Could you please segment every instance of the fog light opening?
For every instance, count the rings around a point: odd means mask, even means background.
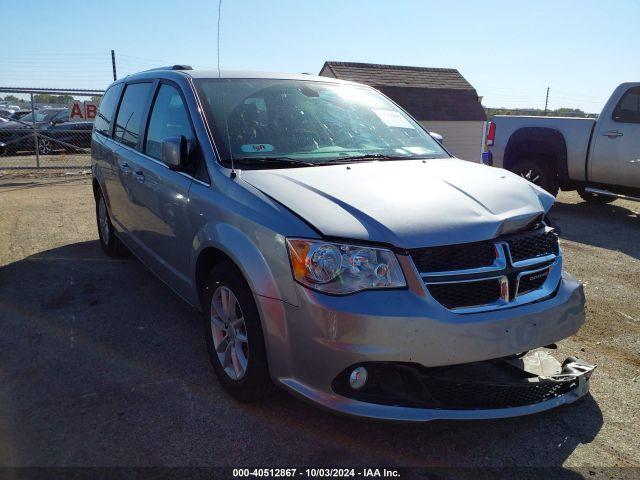
[[[349,383],[352,389],[357,390],[361,389],[366,383],[368,378],[368,372],[364,367],[360,366],[355,368],[351,373],[349,377]]]

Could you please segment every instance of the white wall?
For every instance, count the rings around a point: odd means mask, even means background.
[[[466,160],[477,162],[481,162],[484,122],[480,121],[421,121],[420,123],[430,131],[438,133],[444,137],[444,146],[453,154],[457,157]]]

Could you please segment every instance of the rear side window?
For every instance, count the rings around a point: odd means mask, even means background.
[[[193,135],[187,112],[179,92],[171,85],[163,84],[160,88],[154,104],[150,119],[145,146],[145,153],[150,156],[159,160],[161,159],[161,143],[164,138],[175,136],[184,136],[189,144],[191,143]]]
[[[127,84],[117,115],[114,135],[114,139],[134,149],[137,145],[141,130],[141,122],[145,112],[144,111],[152,85],[151,83],[137,83],[128,85]]]
[[[624,123],[640,123],[640,87],[632,87],[623,96],[615,108],[613,115],[613,121]]]
[[[113,116],[122,90],[122,84],[118,84],[109,88],[104,95],[100,103],[99,109],[94,122],[94,130],[109,137],[111,136],[111,129]]]

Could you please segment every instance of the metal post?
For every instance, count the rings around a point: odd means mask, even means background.
[[[37,125],[35,111],[34,95],[32,92],[30,95],[33,122],[34,138],[35,145],[36,165],[38,169],[40,166],[39,145],[39,142],[37,130]]]
[[[117,79],[116,69],[115,54],[114,50],[111,50],[112,67],[113,75],[113,80],[116,81]]]
[[[544,112],[544,116],[547,116],[548,107],[549,93],[550,88],[548,86],[547,88],[546,94],[545,107]]]

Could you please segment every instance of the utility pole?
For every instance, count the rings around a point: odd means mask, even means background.
[[[116,67],[115,54],[114,50],[111,50],[112,72],[113,70],[113,80],[115,81],[117,80]]]
[[[547,87],[546,94],[545,107],[544,112],[544,116],[547,116],[548,107],[549,93],[550,89],[551,88]],[[115,69],[115,67],[113,68]],[[115,72],[115,70],[113,71]],[[115,77],[115,73],[114,74]]]

